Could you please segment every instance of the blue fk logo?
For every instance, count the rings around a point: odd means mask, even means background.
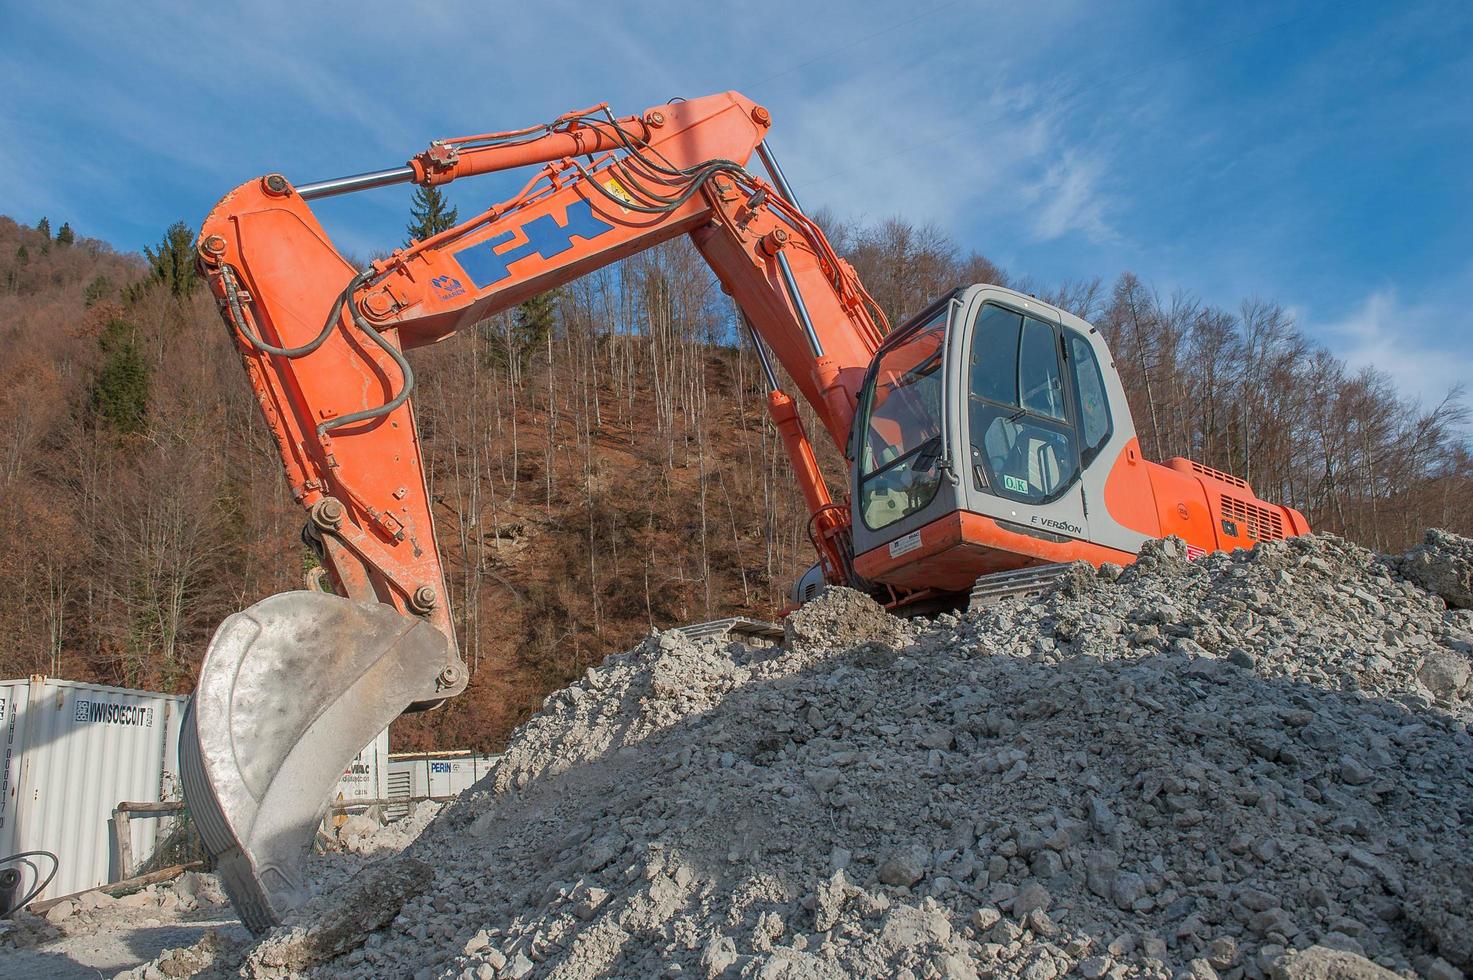
[[[484,241],[457,251],[453,255],[477,288],[485,288],[511,276],[511,265],[534,254],[548,260],[573,248],[573,238],[590,241],[612,230],[614,226],[595,216],[590,202],[579,199],[567,206],[565,222],[560,223],[551,215],[540,215],[522,226],[526,239],[525,243],[500,253],[494,250],[515,238],[515,230],[509,230]]]

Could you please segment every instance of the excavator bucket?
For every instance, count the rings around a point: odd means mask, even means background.
[[[180,771],[186,801],[239,916],[257,934],[279,924],[284,914],[307,899],[301,869],[333,787],[352,758],[411,703],[434,701],[443,675],[453,678],[461,663],[449,640],[429,622],[404,616],[388,605],[299,590],[273,595],[224,620],[209,644],[196,690],[184,715],[180,752]]]

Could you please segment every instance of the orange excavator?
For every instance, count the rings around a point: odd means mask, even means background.
[[[438,140],[399,168],[297,186],[275,173],[236,187],[210,213],[199,236],[198,267],[215,295],[306,521],[303,538],[319,553],[333,590],[276,594],[225,620],[209,646],[182,737],[181,771],[191,811],[244,923],[260,932],[304,899],[300,866],[333,784],[351,757],[400,713],[434,706],[464,691],[469,674],[457,650],[412,405],[414,371],[402,351],[437,342],[568,280],[680,235],[688,236],[740,311],[770,388],[766,401],[807,507],[818,562],[794,589],[799,602],[828,582],[863,590],[902,614],[962,602],[978,580],[1071,561],[1130,563],[1146,540],[1180,535],[1192,556],[1309,531],[1298,511],[1259,500],[1245,481],[1181,458],[1160,465],[1143,459],[1124,392],[1103,338],[1090,323],[1030,296],[985,283],[957,288],[893,331],[851,268],[800,207],[766,143],[770,112],[733,91],[617,117],[603,104],[530,128]],[[520,193],[470,219],[357,270],[336,251],[308,204],[318,198],[402,183],[429,185],[525,166],[540,166]],[[794,398],[805,400],[848,463],[848,488],[836,500],[821,472]],[[767,176],[747,169],[755,155]]]

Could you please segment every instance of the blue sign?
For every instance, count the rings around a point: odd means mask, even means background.
[[[509,230],[452,254],[478,289],[483,289],[509,277],[511,264],[535,254],[550,259],[571,249],[573,237],[590,241],[612,230],[614,226],[595,216],[590,201],[578,199],[567,206],[565,221],[561,224],[551,215],[540,215],[521,226],[527,240],[523,244],[499,253],[494,250],[515,238],[515,230]]]

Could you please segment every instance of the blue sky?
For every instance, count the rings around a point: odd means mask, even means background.
[[[1277,299],[1293,309],[1302,328],[1356,365],[1376,364],[1411,393],[1432,401],[1473,367],[1473,5],[1461,0],[1412,3],[982,2],[975,0],[846,3],[748,0],[739,6],[679,3],[176,3],[0,3],[0,212],[31,222],[43,214],[128,250],[156,241],[174,219],[196,225],[218,197],[242,180],[277,169],[298,182],[397,165],[435,137],[527,125],[604,99],[620,112],[733,87],[768,105],[776,121],[771,139],[804,205],[849,216],[935,222],[963,244],[1041,282],[1134,271],[1164,294],[1180,288],[1229,307],[1248,294]],[[343,249],[362,255],[400,242],[409,190],[398,188],[321,202],[317,210]],[[505,196],[521,176],[457,183],[452,197],[466,215]]]

